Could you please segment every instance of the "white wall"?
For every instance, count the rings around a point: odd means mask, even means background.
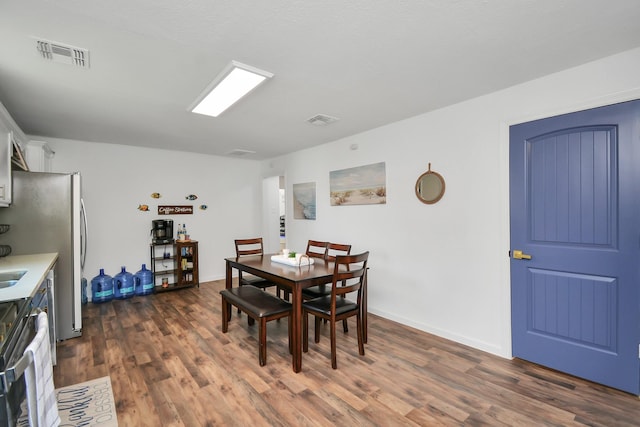
[[[225,271],[224,258],[235,255],[233,239],[241,237],[252,237],[261,233],[262,186],[258,162],[182,152],[55,139],[46,139],[56,153],[52,163],[53,172],[65,172],[80,171],[82,178],[83,193],[88,217],[89,232],[87,258],[84,275],[89,280],[99,273],[99,268],[105,268],[105,272],[114,276],[124,265],[131,274],[140,269],[142,263],[149,265],[150,222],[154,219],[174,219],[174,233],[178,222],[186,224],[191,238],[199,242],[200,281],[224,278]],[[157,204],[168,205],[194,205],[194,215],[158,216]],[[140,204],[149,204],[150,211],[144,212],[137,209]],[[184,198],[190,194],[198,195],[198,200],[190,201]],[[149,197],[154,191],[163,195],[159,200]],[[197,209],[202,204],[207,204],[208,210]]]
[[[510,356],[508,165],[508,126],[514,123],[640,97],[640,48],[469,101],[317,147],[260,163],[247,160],[106,144],[42,138],[57,152],[52,164],[53,172],[82,172],[84,194],[89,216],[90,236],[85,276],[90,280],[102,266],[112,276],[124,264],[132,273],[148,262],[151,220],[158,218],[156,204],[207,204],[210,209],[185,216],[173,216],[174,221],[186,223],[193,238],[200,241],[200,270],[202,282],[224,277],[224,258],[234,254],[233,239],[262,234],[262,178],[285,175],[287,195],[292,194],[292,183],[317,182],[317,221],[294,220],[289,196],[287,202],[287,246],[294,250],[304,250],[308,238],[353,244],[353,251],[370,250],[370,311],[399,322],[500,355]],[[387,183],[387,205],[330,207],[329,202],[329,171],[374,163],[386,161]],[[435,205],[424,205],[415,198],[414,183],[429,164],[446,179],[446,196]],[[192,203],[183,198],[192,192],[200,198]],[[137,211],[138,204],[149,204],[151,212]],[[158,201],[149,197],[154,191],[164,195]],[[428,87],[421,96],[428,96]]]
[[[291,199],[287,200],[287,246],[293,250],[304,250],[308,238],[353,244],[353,252],[370,250],[369,310],[374,313],[420,329],[506,357],[511,356],[510,331],[509,229],[508,184],[508,125],[572,111],[640,97],[640,49],[631,51],[446,108],[340,140],[333,143],[263,162],[263,176],[285,175],[287,194],[291,194],[292,184],[315,181],[317,185],[317,221],[293,219]],[[386,161],[387,187],[387,205],[379,205],[331,207],[329,201],[329,171]],[[415,181],[429,166],[446,179],[446,194],[436,205],[426,205],[418,201],[414,193]],[[416,91],[416,96],[429,96],[428,86],[422,93]],[[358,150],[350,150],[352,144],[358,144]]]

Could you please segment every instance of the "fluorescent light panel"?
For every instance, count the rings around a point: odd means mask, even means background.
[[[232,61],[216,78],[196,101],[191,111],[195,113],[217,117],[228,108],[264,81],[273,76],[273,74],[236,61]]]

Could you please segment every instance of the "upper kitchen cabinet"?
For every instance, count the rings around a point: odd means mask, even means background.
[[[0,207],[5,207],[9,206],[11,202],[12,190],[11,167],[11,158],[12,150],[11,133],[0,129]]]
[[[23,170],[29,170],[24,151],[26,147],[27,139],[25,135],[15,122],[2,103],[0,103],[0,207],[6,207],[10,205],[12,201],[12,181],[11,174],[12,168]]]
[[[51,165],[52,159],[55,153],[50,147],[47,142],[30,140],[24,146],[25,157],[30,171],[37,172],[51,172]]]

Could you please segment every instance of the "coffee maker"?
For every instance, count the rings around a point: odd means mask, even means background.
[[[151,234],[152,232],[152,240],[154,244],[165,244],[174,242],[173,233],[173,220],[153,220]]]

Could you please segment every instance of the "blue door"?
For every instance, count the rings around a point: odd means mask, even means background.
[[[510,190],[512,349],[514,356],[599,383],[640,395],[640,100],[515,125],[510,128]]]

